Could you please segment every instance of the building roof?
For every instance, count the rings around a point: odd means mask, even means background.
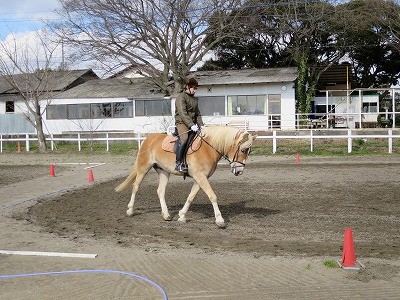
[[[349,83],[351,88],[355,88],[357,85],[354,73],[352,67],[349,63],[344,63],[339,65],[333,65],[328,68],[320,76],[318,81],[318,85],[317,89],[327,89],[327,86],[332,86],[340,84],[345,84]],[[319,68],[324,69],[323,65]]]
[[[63,91],[78,85],[90,79],[99,78],[91,69],[85,69],[83,70],[73,70],[53,71],[49,71],[44,75],[48,77],[41,81],[38,79],[43,73],[36,74],[32,73],[28,74],[18,74],[12,75],[13,80],[18,84],[19,88],[22,92],[30,92],[34,91],[43,92],[56,92]],[[0,94],[17,94],[18,92],[7,80],[7,76],[0,76]],[[38,83],[40,87],[37,87]]]
[[[162,98],[166,95],[161,92],[159,88],[155,85],[151,79],[147,78],[109,78],[107,79],[97,79],[88,81],[82,84],[58,94],[53,98],[57,99],[100,98],[130,98],[147,99]]]
[[[211,71],[201,71],[195,72],[191,75],[194,75],[198,81],[200,85],[218,85],[241,84],[268,83],[291,82],[295,81],[298,76],[297,68],[293,67],[289,67],[285,68],[254,69],[229,70]]]

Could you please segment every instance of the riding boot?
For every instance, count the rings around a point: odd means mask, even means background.
[[[186,143],[182,143],[178,148],[176,154],[176,166],[175,170],[177,171],[186,172],[188,171],[188,167],[187,166],[184,162],[184,158],[186,151]]]

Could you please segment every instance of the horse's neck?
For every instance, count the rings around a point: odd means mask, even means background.
[[[221,157],[225,155],[227,153],[224,153],[224,149],[219,149],[224,147],[219,147],[212,143],[212,141],[210,141],[210,138],[206,137],[201,139],[205,140],[203,142],[208,150],[210,156],[212,156],[217,161],[218,161],[222,158]],[[198,138],[200,138],[199,136]],[[203,146],[204,148],[204,145]]]

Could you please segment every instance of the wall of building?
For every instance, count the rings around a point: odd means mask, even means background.
[[[168,127],[173,123],[172,116],[153,116],[155,117],[138,116],[127,118],[114,118],[92,119],[75,119],[69,120],[65,119],[51,120],[47,119],[47,112],[44,110],[44,119],[46,132],[56,134],[70,132],[117,131],[130,131],[138,133],[159,132],[166,132]],[[126,98],[87,98],[85,99],[56,99],[51,101],[51,105],[72,104],[102,103],[129,102],[133,101]]]
[[[361,97],[358,95],[353,95],[348,97],[346,96],[320,97],[316,97],[314,100],[314,105],[326,105],[326,104],[335,106],[335,111],[330,113],[336,120],[336,127],[352,128],[356,128],[356,123],[360,122],[360,116],[363,122],[377,122],[378,113],[379,109],[379,95],[361,95]],[[363,111],[363,104],[371,104],[376,107],[376,111]]]
[[[235,85],[226,85],[204,86],[200,86],[196,94],[197,97],[206,96],[226,96],[226,105],[228,102],[227,97],[234,95],[265,95],[267,100],[270,94],[274,95],[281,94],[281,111],[282,117],[280,125],[282,129],[295,129],[295,94],[293,82],[286,82],[282,83],[249,84]],[[267,115],[228,115],[208,116],[203,116],[205,123],[212,124],[222,124],[237,123],[237,121],[242,121],[247,122],[250,129],[255,130],[265,130],[269,127]],[[224,111],[228,112],[227,106]],[[269,113],[267,108],[267,114]]]
[[[174,126],[174,119],[175,99],[173,98],[171,102],[171,110],[172,112],[170,116],[154,116],[150,117],[142,116],[135,116],[131,118],[79,119],[81,120],[48,120],[44,111],[44,119],[46,131],[50,133],[58,134],[66,132],[93,131],[131,131],[143,133],[156,132],[166,132],[169,126]],[[282,114],[281,127],[285,129],[295,129],[295,99],[293,85],[292,81],[287,83],[254,85],[238,85],[200,86],[195,96],[224,96],[227,104],[227,97],[234,95],[265,95],[267,99],[269,94],[281,94],[281,112]],[[210,116],[204,115],[203,119],[206,124],[224,125],[235,123],[242,121],[247,123],[249,128],[253,130],[265,130],[268,126],[268,115],[224,115]],[[129,102],[135,101],[124,98],[88,98],[86,99],[56,99],[51,101],[51,105],[71,104],[122,102]],[[228,111],[227,106],[224,111]]]

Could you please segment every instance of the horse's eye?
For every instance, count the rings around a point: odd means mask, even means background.
[[[246,152],[250,149],[246,148],[248,149],[242,149],[241,152],[244,153],[248,153]]]

